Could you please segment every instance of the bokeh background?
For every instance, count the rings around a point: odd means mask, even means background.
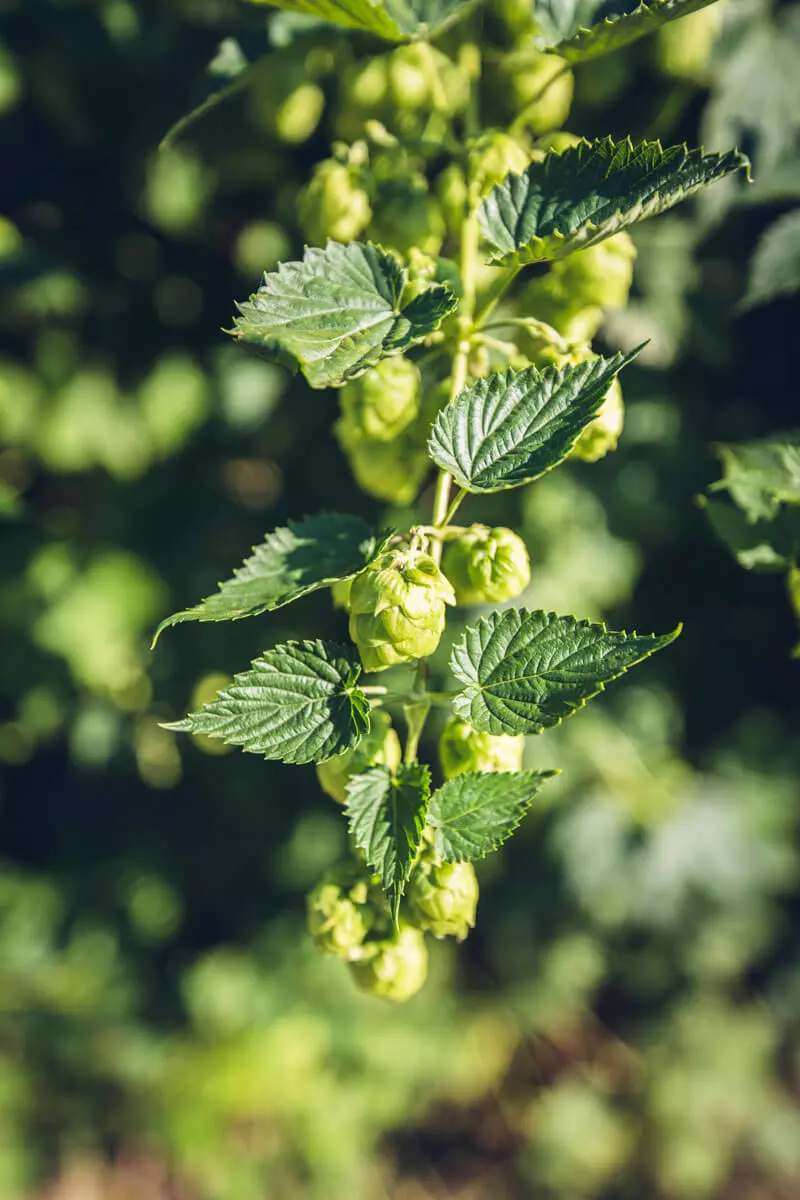
[[[345,623],[324,592],[250,623],[181,627],[147,648],[158,619],[212,591],[269,528],[326,506],[405,521],[358,492],[331,433],[336,399],[238,351],[221,331],[264,269],[300,252],[295,193],[338,132],[347,64],[385,50],[225,0],[0,0],[0,177],[6,216],[0,226],[0,855],[0,1196],[5,1200],[512,1200],[550,1198],[793,1200],[800,1195],[800,916],[798,664],[789,659],[797,634],[780,578],[747,575],[715,538],[694,498],[720,473],[711,443],[764,435],[797,422],[796,297],[741,312],[750,258],[763,230],[800,199],[800,8],[757,0],[730,0],[719,34],[701,55],[665,34],[578,70],[570,130],[740,146],[753,157],[755,184],[725,187],[638,228],[634,298],[605,325],[606,344],[652,343],[626,377],[627,427],[618,452],[600,463],[565,467],[531,487],[466,509],[466,515],[522,529],[534,563],[527,603],[659,632],[685,621],[684,637],[561,728],[529,741],[529,763],[564,770],[508,847],[482,865],[479,928],[461,948],[436,944],[428,987],[397,1009],[357,994],[340,964],[317,957],[303,933],[303,894],[343,851],[343,821],[308,769],[285,767],[161,730],[267,646],[287,637],[342,635]],[[226,37],[250,55],[274,54],[255,83],[158,152],[165,130],[225,79],[205,72]]]

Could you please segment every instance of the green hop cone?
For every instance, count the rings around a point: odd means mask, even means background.
[[[372,212],[366,191],[357,184],[355,174],[351,168],[332,158],[318,164],[309,182],[300,192],[297,200],[299,224],[310,243],[324,246],[329,238],[344,243],[357,239],[369,223]]]
[[[353,960],[349,965],[355,982],[360,989],[374,996],[400,1003],[407,1001],[421,989],[426,980],[428,967],[428,955],[423,933],[418,929],[401,921],[399,929],[390,938],[366,944],[363,949],[363,956]]]
[[[445,625],[445,605],[456,603],[452,587],[430,555],[414,549],[402,549],[383,553],[353,579],[350,602],[350,634],[358,649],[366,671],[377,671],[431,655],[436,649]]]
[[[307,895],[307,922],[309,931],[319,951],[346,959],[358,952],[374,922],[374,911],[370,901],[370,877],[356,864],[345,864],[328,871],[322,881]]]
[[[409,359],[399,356],[384,359],[356,380],[345,385],[339,392],[341,417],[334,430],[340,443],[348,452],[368,441],[388,441],[394,439],[417,417],[420,408],[421,378],[419,370]]]
[[[437,198],[418,187],[398,186],[394,184],[383,189],[376,206],[376,213],[369,228],[369,239],[404,256],[408,255],[412,249],[417,249],[428,255],[438,255],[447,232],[444,214]]]
[[[664,26],[658,33],[655,43],[655,55],[658,65],[667,75],[701,84],[707,82],[710,74],[710,64],[713,52],[722,30],[726,15],[725,0],[717,3]]]
[[[352,778],[374,765],[382,764],[395,771],[401,762],[401,745],[396,731],[392,728],[390,718],[382,710],[372,711],[370,729],[355,748],[316,765],[317,779],[324,792],[340,804],[345,804],[347,799],[347,785]]]
[[[492,188],[503,181],[509,173],[519,174],[526,170],[531,157],[513,137],[498,130],[486,132],[468,143],[467,173],[470,205],[475,206],[488,195]]]
[[[419,928],[438,938],[455,937],[461,942],[474,926],[479,890],[474,868],[471,863],[428,862],[423,858],[409,881],[407,898],[410,914]]]
[[[571,452],[569,457],[588,462],[595,462],[617,447],[624,423],[624,404],[619,379],[614,379],[594,419],[584,428]]]
[[[530,561],[525,545],[513,531],[504,527],[490,528],[476,524],[445,547],[443,559],[443,571],[453,586],[457,604],[464,606],[488,603],[500,603],[518,596],[530,581]]]
[[[525,740],[523,735],[493,735],[477,731],[466,722],[456,717],[451,717],[445,726],[440,739],[439,748],[440,761],[444,777],[449,780],[463,773],[481,772],[517,772],[521,770]]]
[[[522,302],[525,310],[536,314],[537,318],[551,325],[569,342],[589,342],[602,324],[604,310],[624,308],[632,284],[636,247],[627,232],[623,231],[598,244],[554,262],[546,274],[530,281],[524,290]]]
[[[494,82],[492,98],[503,120],[511,120],[524,112],[525,127],[537,136],[563,126],[569,114],[574,90],[574,76],[563,59],[527,46],[506,56],[490,80]]]
[[[388,82],[390,95],[397,108],[413,110],[432,109],[451,116],[463,111],[468,102],[470,87],[469,78],[462,69],[442,52],[426,42],[417,42],[397,48],[389,55]]]
[[[415,500],[430,468],[430,461],[424,449],[417,444],[416,440],[402,436],[393,442],[379,441],[366,441],[347,451],[353,476],[361,489],[374,498],[398,504],[410,504]]]

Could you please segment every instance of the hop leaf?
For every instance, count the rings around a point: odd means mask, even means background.
[[[617,143],[610,137],[592,143],[584,142],[561,153],[551,152],[540,162],[533,162],[522,175],[511,175],[486,198],[480,209],[481,230],[494,250],[490,261],[507,266],[557,259],[598,242],[641,220],[666,210],[706,185],[740,168],[750,169],[748,159],[738,151],[707,155],[680,145],[665,149],[656,141],[633,145],[629,138]]]
[[[571,62],[580,62],[606,54],[656,30],[668,22],[708,6],[713,0],[614,0],[582,0],[581,5],[565,4],[563,0],[536,0],[536,21],[542,33],[541,45]]]
[[[249,301],[238,306],[241,314],[234,322],[233,337],[266,357],[301,371],[314,389],[340,385],[361,374],[385,356],[399,353],[427,337],[458,304],[450,289],[443,285],[432,285],[403,306],[400,299],[407,275],[394,256],[372,244],[329,242],[324,249],[307,248],[302,262],[283,263],[276,272],[266,274],[262,285]]]
[[[431,796],[428,820],[434,831],[434,843],[437,854],[447,862],[469,862],[483,857],[500,846],[514,831],[530,808],[544,781],[558,772],[554,771],[527,771],[515,773],[473,773],[461,774],[447,782]]]
[[[291,763],[321,762],[354,747],[369,728],[369,704],[363,692],[355,686],[361,667],[350,656],[349,648],[322,641],[285,642],[252,662],[252,669],[235,677],[233,684],[219,692],[218,698],[184,720],[164,727],[177,731],[204,734],[269,758]]]
[[[475,0],[387,0],[383,3],[378,0],[250,0],[261,5],[267,3],[288,11],[307,14],[338,25],[366,31],[390,41],[402,41],[412,37],[426,39],[441,31],[462,16]]]
[[[605,625],[523,608],[494,613],[467,628],[461,641],[453,647],[450,664],[454,673],[466,686],[453,700],[454,712],[482,732],[494,733],[537,733],[560,722],[604,689],[604,685],[624,673],[627,669],[674,641],[681,628],[662,636],[607,631]]]

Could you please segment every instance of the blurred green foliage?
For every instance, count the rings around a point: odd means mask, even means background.
[[[0,111],[6,217],[0,227],[0,520],[2,533],[0,695],[0,1196],[19,1200],[58,1180],[54,1196],[172,1196],[170,1176],[203,1200],[576,1197],[708,1199],[794,1196],[800,1187],[798,887],[798,690],[789,652],[796,635],[780,581],[739,572],[692,501],[717,473],[709,443],[752,440],[796,423],[796,382],[790,351],[798,301],[787,295],[751,312],[736,312],[758,236],[798,200],[798,5],[721,0],[705,58],[696,53],[700,16],[576,72],[571,131],[743,145],[756,166],[750,193],[719,185],[701,203],[638,229],[634,302],[605,320],[605,343],[624,348],[653,339],[627,378],[628,421],[618,452],[597,465],[576,464],[522,491],[482,502],[480,519],[522,530],[533,564],[526,602],[652,629],[687,624],[681,643],[570,723],[528,743],[527,763],[564,769],[506,852],[481,865],[482,921],[458,956],[436,943],[429,988],[399,1011],[359,994],[336,963],[319,958],[303,932],[303,894],[341,854],[342,819],[313,774],[237,755],[210,740],[181,744],[159,725],[218,689],[221,665],[240,664],[283,637],[344,634],[344,618],[322,594],[256,622],[176,630],[150,656],[148,642],[158,618],[211,591],[267,529],[329,505],[392,519],[357,493],[333,436],[334,401],[224,343],[233,301],[280,259],[300,250],[296,196],[336,137],[359,137],[366,119],[434,139],[446,133],[446,113],[426,128],[396,100],[413,81],[413,55],[222,0],[1,0]],[[227,37],[248,61],[272,54],[238,92],[158,153],[166,129],[242,65],[231,43],[211,82],[204,71]],[[484,15],[480,43],[499,55],[524,4],[495,0]]]

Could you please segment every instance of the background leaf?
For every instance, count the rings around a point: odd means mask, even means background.
[[[431,36],[459,18],[473,4],[475,0],[386,0],[385,4],[376,0],[250,0],[254,3],[267,3],[288,11],[309,14],[338,25],[367,31],[390,41],[398,41]]]
[[[544,780],[558,773],[554,771],[526,771],[515,773],[464,773],[448,781],[432,795],[427,822],[435,829],[435,851],[447,862],[461,862],[479,859],[500,846],[512,834],[528,811]]]
[[[535,12],[537,24],[542,34],[542,46],[573,63],[601,56],[622,47],[643,36],[653,32],[666,23],[708,6],[713,0],[651,0],[641,3],[631,0],[577,0],[571,3],[564,0],[537,0]]]
[[[451,473],[459,486],[471,492],[494,492],[519,486],[537,478],[565,459],[583,430],[597,412],[617,372],[637,355],[638,349],[629,354],[596,359],[563,367],[530,368],[493,374],[462,391],[453,403],[438,414],[431,433],[429,451],[436,465]]]
[[[363,692],[354,685],[362,668],[351,656],[351,648],[317,640],[285,643],[265,653],[251,663],[251,670],[236,676],[233,683],[200,711],[165,728],[208,735],[271,759],[292,763],[320,762],[354,747],[369,728],[369,704]]]
[[[773,517],[750,521],[742,509],[724,501],[700,496],[699,500],[715,533],[724,541],[740,565],[746,569],[764,573],[784,572],[800,560],[800,506],[783,506]]]
[[[747,290],[742,302],[742,307],[751,308],[767,303],[777,297],[800,291],[800,209],[796,209],[780,218],[767,228],[759,240],[751,261]]]
[[[767,438],[742,443],[718,444],[716,449],[723,466],[723,478],[710,486],[710,491],[727,490],[736,504],[746,512],[752,521],[773,517],[781,504],[800,504],[800,431],[792,431]]]
[[[411,766],[401,765],[394,776],[386,766],[376,766],[352,778],[348,786],[347,812],[350,832],[359,848],[364,852],[368,865],[380,874],[383,885],[389,897],[395,922],[402,893],[420,844],[430,793],[430,773],[427,767],[416,764]]]
[[[301,370],[313,388],[337,386],[361,374],[385,356],[400,353],[429,335],[456,306],[456,301],[448,287],[433,284],[403,308],[400,299],[407,275],[393,255],[371,244],[329,242],[324,249],[307,248],[302,262],[282,263],[276,272],[266,274],[261,286],[248,302],[238,305],[241,315],[235,320],[234,337],[267,358]]]
[[[491,733],[538,733],[550,726],[555,725],[604,689],[605,684],[623,674],[627,669],[674,641],[681,627],[666,636],[640,635],[608,631],[604,624],[522,608],[493,613],[467,628],[460,642],[453,647],[450,663],[452,671],[466,686],[453,700],[455,712],[480,731]]]
[[[380,552],[386,540],[374,535],[369,525],[357,516],[339,514],[320,514],[274,530],[235,573],[232,578],[220,584],[220,590],[197,605],[167,617],[157,628],[153,644],[165,628],[194,619],[203,622],[241,619],[274,610],[310,592],[355,574]]]
[[[532,162],[522,175],[511,175],[493,189],[480,208],[480,222],[485,237],[495,250],[490,261],[504,265],[519,265],[558,258],[591,245],[641,220],[666,210],[713,181],[750,164],[739,151],[707,155],[680,145],[663,149],[658,141],[643,141],[634,147],[629,137],[617,143],[610,137],[591,143],[585,141],[561,153],[550,152],[542,162]]]

